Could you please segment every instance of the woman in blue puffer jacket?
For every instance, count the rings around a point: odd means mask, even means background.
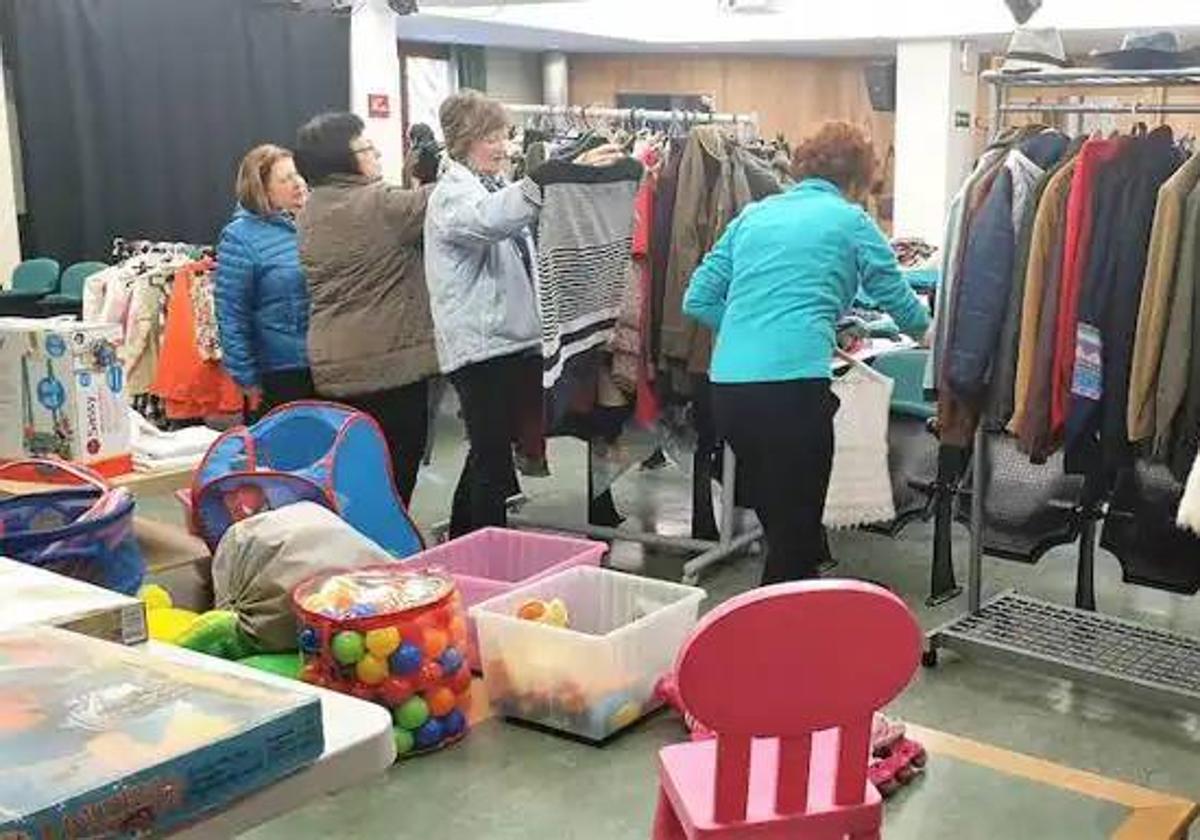
[[[281,404],[312,397],[315,393],[308,361],[307,340],[309,313],[308,288],[299,258],[294,216],[307,199],[307,186],[296,169],[291,151],[269,144],[253,148],[242,161],[237,180],[238,208],[222,233],[218,248],[215,292],[217,316],[224,366],[246,395],[251,407],[258,403],[263,413]]]

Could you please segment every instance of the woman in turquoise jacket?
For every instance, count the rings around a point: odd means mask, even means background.
[[[717,333],[710,374],[716,428],[738,457],[739,479],[764,528],[768,551],[762,584],[815,577],[824,551],[822,520],[833,457],[833,418],[839,406],[830,386],[837,323],[862,287],[910,335],[922,337],[930,324],[927,310],[903,280],[889,243],[869,215],[853,200],[870,186],[874,164],[873,148],[860,130],[846,123],[830,123],[795,150],[792,172],[799,183],[789,191],[747,207],[729,226],[692,276],[684,302],[684,312]]]
[[[307,351],[309,304],[307,283],[300,264],[294,215],[301,209],[307,196],[307,186],[296,170],[291,151],[272,145],[262,145],[250,151],[241,164],[237,180],[238,208],[223,231],[218,245],[215,290],[216,311],[224,366],[246,395],[249,403],[264,412],[284,403],[312,397],[314,392]]]

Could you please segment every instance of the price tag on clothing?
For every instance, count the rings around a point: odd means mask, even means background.
[[[1102,394],[1102,372],[1103,368],[1102,355],[1103,344],[1099,328],[1084,322],[1078,322],[1077,329],[1074,369],[1071,390],[1072,394],[1089,400],[1098,401]]]

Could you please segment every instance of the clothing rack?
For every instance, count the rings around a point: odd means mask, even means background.
[[[735,486],[736,460],[731,447],[725,446],[723,460],[721,506],[719,525],[719,539],[714,541],[662,534],[652,531],[636,531],[624,528],[589,524],[582,526],[565,526],[560,523],[520,515],[510,516],[511,525],[525,528],[577,534],[601,540],[634,542],[675,553],[697,555],[684,564],[682,582],[692,584],[697,583],[702,572],[714,565],[737,556],[749,550],[763,538],[762,526],[756,526],[745,533],[734,535],[735,517]],[[590,458],[591,448],[589,443],[589,468],[588,493],[591,502]]]
[[[1006,591],[982,603],[984,513],[991,438],[981,420],[973,441],[967,613],[928,634],[924,665],[935,666],[939,649],[952,650],[960,654],[1036,670],[1050,675],[1134,695],[1157,704],[1200,710],[1200,639],[1095,612],[1094,565],[1097,521],[1104,515],[1090,500],[1087,485],[1080,508],[1078,585],[1075,608]],[[992,123],[994,136],[999,136],[1004,113],[1048,111],[1067,114],[1110,113],[1200,114],[1200,107],[1188,104],[1137,104],[1119,109],[1085,102],[1047,104],[1007,99],[1011,88],[1074,87],[1154,87],[1200,85],[1200,68],[1143,71],[1069,70],[1021,75],[989,72],[982,76],[992,87]],[[948,539],[949,522],[939,522],[940,537]]]
[[[634,542],[671,552],[696,555],[685,563],[682,578],[685,583],[696,583],[701,573],[711,566],[745,552],[762,539],[762,528],[758,527],[734,536],[735,511],[733,490],[736,460],[732,450],[726,445],[724,452],[722,506],[719,516],[719,539],[714,541],[591,524],[573,526],[514,513],[509,518],[510,524],[517,527],[577,534],[597,539]],[[687,123],[693,125],[712,124],[757,127],[758,114],[716,113],[675,110],[671,111],[583,106],[561,106],[530,104],[505,104],[506,109],[515,116],[569,117],[586,122],[591,119],[627,121],[633,123]],[[523,495],[509,499],[510,508],[519,509],[527,500]],[[438,539],[446,532],[449,523],[440,523],[432,529]],[[588,493],[590,503],[592,494],[589,466]]]
[[[683,583],[696,584],[701,574],[709,567],[748,551],[763,538],[762,526],[757,526],[741,534],[733,535],[736,514],[734,485],[736,469],[736,460],[731,448],[725,445],[722,473],[722,493],[718,540],[707,540],[591,524],[578,526],[522,515],[518,511],[530,500],[524,493],[508,498],[507,505],[510,511],[509,526],[525,529],[575,534],[601,540],[634,542],[675,553],[697,555],[684,564],[682,579]],[[432,525],[430,531],[435,540],[441,541],[449,531],[449,520]],[[592,500],[591,462],[591,443],[588,447],[589,476],[587,481],[589,504]]]
[[[758,114],[714,113],[697,111],[632,109],[604,107],[540,105],[528,104],[507,104],[506,109],[516,116],[557,116],[578,118],[583,120],[592,119],[640,121],[662,123],[685,122],[693,124],[724,124],[757,126]]]

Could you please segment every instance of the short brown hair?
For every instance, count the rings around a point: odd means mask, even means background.
[[[461,161],[465,158],[472,144],[509,125],[508,113],[500,103],[474,90],[466,89],[445,100],[439,111],[447,152],[451,158]]]
[[[267,185],[270,173],[275,164],[281,160],[293,158],[293,153],[285,148],[271,144],[264,144],[254,148],[244,157],[239,168],[236,185],[237,198],[242,207],[258,215],[269,215],[272,211],[268,195]]]
[[[845,192],[857,187],[862,188],[870,187],[875,165],[874,149],[871,142],[861,129],[847,122],[835,121],[826,123],[812,136],[801,143],[794,152],[792,163],[792,174],[798,180],[806,178],[821,178],[832,182]]]

